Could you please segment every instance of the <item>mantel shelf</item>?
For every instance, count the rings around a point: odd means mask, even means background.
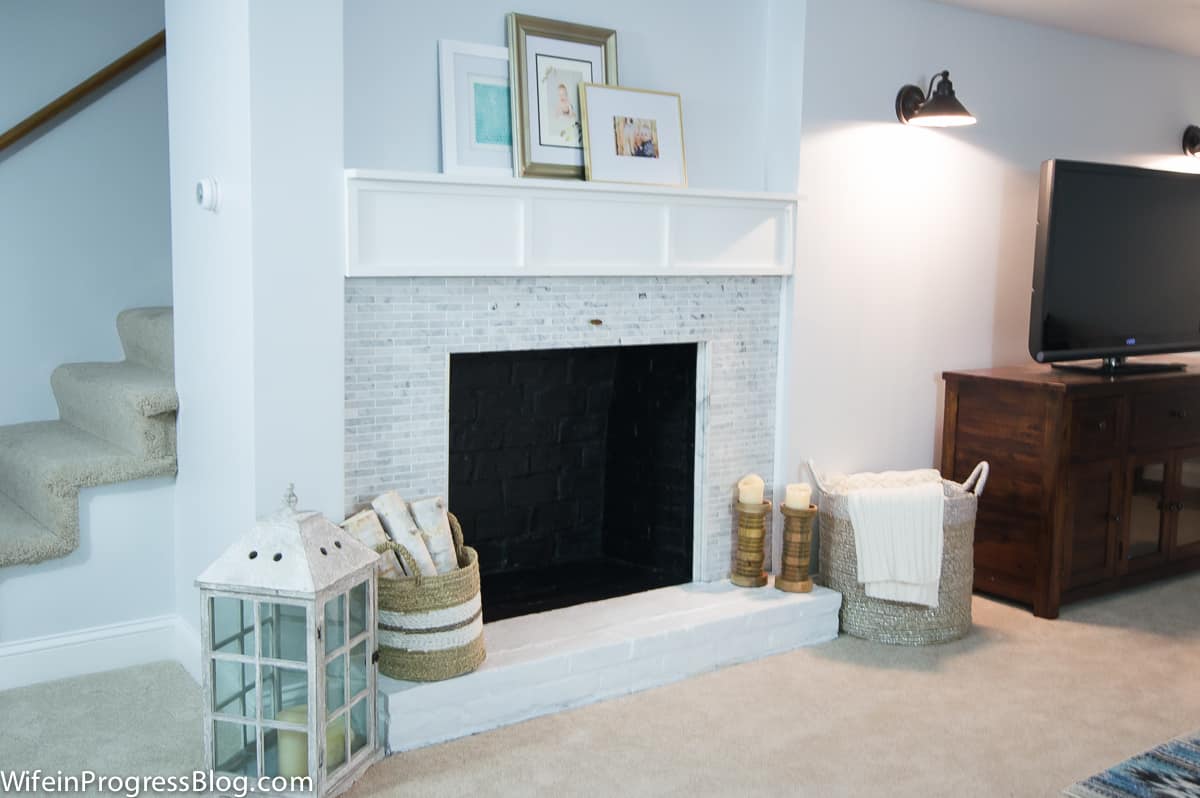
[[[364,169],[347,169],[347,277],[412,276],[459,276],[788,275],[794,268],[796,195],[565,181],[423,174]]]

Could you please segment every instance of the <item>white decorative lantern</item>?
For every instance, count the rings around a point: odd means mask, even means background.
[[[317,512],[296,512],[296,495],[289,489],[283,509],[260,522],[212,563],[195,581],[202,594],[202,638],[206,765],[214,773],[249,777],[252,786],[259,777],[311,777],[311,796],[332,796],[344,790],[383,754],[376,737],[376,554]]]

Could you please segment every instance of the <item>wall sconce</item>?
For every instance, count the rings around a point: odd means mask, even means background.
[[[927,127],[952,127],[974,125],[978,120],[957,100],[948,71],[941,71],[931,79],[928,92],[923,92],[920,87],[910,84],[903,86],[898,93],[895,106],[898,119],[905,124]]]
[[[1186,154],[1195,157],[1200,157],[1200,126],[1194,125],[1189,125],[1185,130],[1183,134],[1182,144],[1183,150]]]

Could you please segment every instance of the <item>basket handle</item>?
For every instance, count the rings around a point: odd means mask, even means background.
[[[421,584],[423,578],[417,563],[410,553],[402,546],[394,542],[391,541],[377,546],[376,551],[382,554],[389,551],[394,552],[401,561],[410,578],[415,579],[418,586]]]
[[[465,566],[464,544],[463,533],[460,523],[457,518],[453,513],[447,512],[449,522],[457,560],[460,567]]]
[[[987,481],[989,475],[990,467],[988,461],[980,461],[967,479],[963,482],[962,486],[964,490],[971,492],[977,497],[981,496]]]

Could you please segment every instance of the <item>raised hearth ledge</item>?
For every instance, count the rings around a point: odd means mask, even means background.
[[[841,594],[818,586],[809,594],[784,593],[773,588],[739,589],[726,581],[669,587],[485,625],[488,658],[477,672],[442,682],[418,683],[379,678],[380,710],[389,753],[415,749],[589,703],[654,687],[726,666],[833,640],[838,635]]]
[[[464,276],[585,276],[790,275],[794,270],[796,195],[604,184],[579,181],[468,177],[361,169],[346,170],[347,236],[347,277]]]

